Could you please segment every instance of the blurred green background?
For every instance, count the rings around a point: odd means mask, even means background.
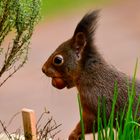
[[[41,12],[44,17],[52,17],[56,16],[60,14],[63,14],[68,13],[72,11],[79,10],[80,8],[92,6],[92,7],[106,4],[111,2],[111,0],[42,0],[42,7]]]

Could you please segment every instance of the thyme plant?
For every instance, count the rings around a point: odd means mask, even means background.
[[[1,86],[16,72],[26,63],[27,59],[29,46],[30,40],[32,36],[35,25],[38,21],[40,16],[40,0],[0,0],[0,78],[2,79],[0,85]],[[3,42],[6,37],[11,31],[13,35],[13,37],[11,41],[10,41],[8,46],[3,46]],[[1,77],[4,76],[4,78]]]

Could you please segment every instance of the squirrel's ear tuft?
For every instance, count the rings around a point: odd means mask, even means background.
[[[92,46],[93,38],[95,32],[97,21],[99,10],[97,10],[86,14],[78,24],[75,30],[74,34],[72,38],[74,45],[75,46],[73,46],[76,51],[76,56],[77,54],[78,59],[80,59],[82,55],[82,51],[83,52],[85,47],[90,46],[88,47]]]
[[[73,38],[74,37],[75,39],[75,35],[76,37],[78,33],[81,32],[85,35],[87,42],[87,43],[91,43],[93,37],[96,29],[98,16],[99,10],[95,10],[97,11],[93,11],[86,14],[81,20],[78,24],[75,30]]]

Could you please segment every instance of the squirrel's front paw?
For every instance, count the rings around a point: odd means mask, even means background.
[[[75,134],[77,133],[72,132],[69,137],[68,140],[81,140],[80,137],[80,135]]]

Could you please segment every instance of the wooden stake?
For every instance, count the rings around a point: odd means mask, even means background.
[[[22,108],[22,116],[23,120],[24,132],[25,140],[37,140],[36,131],[36,123],[35,112],[32,110],[24,108],[23,110]]]

